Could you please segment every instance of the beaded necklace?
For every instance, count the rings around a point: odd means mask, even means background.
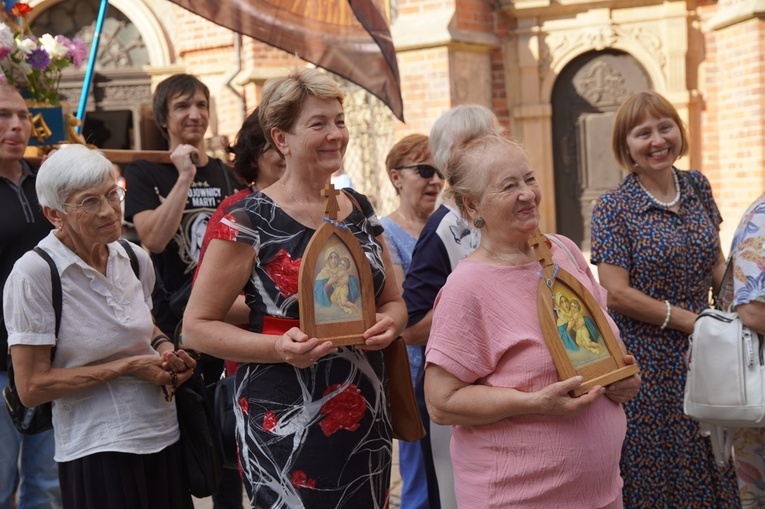
[[[674,184],[676,192],[675,198],[669,202],[663,202],[657,199],[642,183],[638,177],[638,183],[641,188],[652,202],[658,206],[665,209],[669,209],[675,206],[679,201],[681,197],[681,192],[677,172],[673,167],[672,172],[673,172]]]

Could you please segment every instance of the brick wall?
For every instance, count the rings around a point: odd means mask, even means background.
[[[765,127],[762,120],[765,115],[765,95],[762,90],[765,79],[765,23],[759,19],[754,18],[705,33],[705,61],[702,67],[702,88],[703,106],[701,123],[702,135],[702,170],[711,182],[718,205],[725,220],[721,235],[724,252],[728,251],[733,233],[742,214],[749,205],[765,188]],[[713,11],[705,6],[701,14],[708,14]]]

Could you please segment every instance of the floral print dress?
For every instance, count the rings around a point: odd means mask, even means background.
[[[765,194],[759,197],[747,210],[744,214],[734,236],[731,249],[732,278],[725,279],[732,284],[725,284],[722,303],[726,309],[731,303],[734,307],[752,302],[765,302]],[[738,431],[734,436],[735,462],[739,485],[742,507],[765,507],[765,428],[746,428]]]
[[[384,362],[382,351],[363,351],[353,347],[340,347],[338,353],[325,356],[304,370],[285,363],[267,364],[243,364],[237,372],[237,441],[242,472],[252,508],[383,508],[387,505],[390,480],[392,447],[390,418]],[[314,232],[289,216],[265,194],[253,193],[230,209],[214,233],[215,238],[245,243],[257,251],[257,260],[245,291],[247,303],[251,309],[250,331],[279,334],[298,324],[298,277],[302,256]],[[360,205],[344,221],[361,245],[371,266],[376,296],[382,291],[385,281],[382,248],[375,239],[383,230],[369,202],[363,195],[350,191]]]
[[[624,485],[624,506],[631,508],[739,508],[733,468],[716,468],[709,440],[699,433],[699,424],[684,415],[683,400],[686,372],[684,356],[688,346],[687,334],[630,318],[610,309],[610,314],[619,327],[625,346],[636,358],[641,370],[642,384],[638,396],[624,405],[628,426],[620,464]],[[687,172],[678,170],[682,199],[677,213],[657,207],[642,190],[635,174],[628,175],[618,187],[601,196],[593,209],[592,222],[592,264],[608,263],[628,270],[630,286],[651,297],[697,313],[707,308],[713,270],[720,250],[718,231],[722,219],[713,198],[708,180],[698,171]]]

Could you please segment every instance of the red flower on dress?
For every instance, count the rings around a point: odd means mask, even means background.
[[[319,424],[326,437],[329,437],[339,430],[344,429],[350,431],[354,431],[359,427],[359,423],[366,410],[366,402],[355,384],[350,384],[345,390],[335,396],[324,404],[320,411],[325,416]],[[326,389],[324,393],[325,396],[338,388],[341,384],[334,384]]]
[[[296,488],[301,488],[316,489],[316,479],[308,479],[307,475],[302,470],[297,470],[292,473],[291,481],[292,485]]]
[[[296,294],[298,291],[298,284],[299,272],[302,259],[293,260],[287,250],[281,249],[272,260],[265,264],[264,269],[268,276],[276,285],[281,295],[286,298]]]
[[[239,401],[240,407],[245,415],[248,413],[248,402],[247,398],[243,396],[244,397],[240,397]]]
[[[220,239],[229,241],[233,241],[236,239],[238,232],[235,228],[233,228],[226,224],[222,220],[215,225],[214,230],[212,234],[212,238],[216,239]],[[231,214],[227,214],[223,219],[225,219],[231,223],[236,224],[236,220]]]
[[[263,429],[266,431],[271,432],[277,427],[278,421],[274,412],[270,410],[268,410],[265,415],[263,421]]]

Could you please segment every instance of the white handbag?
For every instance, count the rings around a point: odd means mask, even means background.
[[[709,435],[717,464],[721,466],[727,465],[730,457],[733,435],[737,428],[765,427],[765,371],[764,346],[765,338],[743,326],[737,313],[711,309],[701,312],[694,325],[694,331],[689,340],[687,377],[684,396],[684,410],[686,415],[701,422],[702,432]]]

